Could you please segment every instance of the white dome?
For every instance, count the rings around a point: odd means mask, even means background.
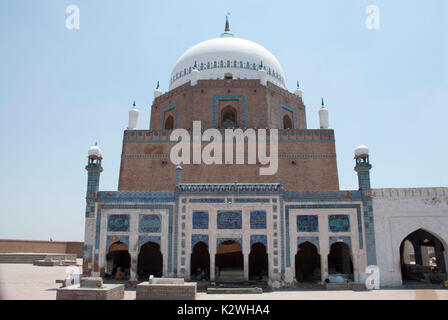
[[[88,153],[88,157],[91,157],[102,158],[102,152],[100,148],[99,148],[96,143],[95,145],[89,148]]]
[[[283,70],[277,59],[265,48],[254,42],[240,38],[234,37],[230,33],[226,32],[220,37],[202,42],[188,49],[178,60],[171,74],[169,90],[173,89],[191,80],[191,72],[194,68],[195,64],[200,73],[199,80],[220,79],[224,79],[226,74],[231,73],[233,79],[259,79],[258,72],[261,62],[267,73],[267,80],[285,89],[285,79]]]
[[[369,151],[368,147],[364,145],[361,145],[357,147],[354,152],[355,157],[361,156],[364,155],[369,155]]]

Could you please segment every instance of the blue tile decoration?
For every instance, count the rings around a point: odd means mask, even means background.
[[[276,238],[275,240],[274,238],[273,245],[275,249],[276,247],[277,249],[278,245],[277,243],[278,243]]]
[[[332,232],[350,232],[350,222],[349,215],[330,215],[328,216],[329,222],[329,231]]]
[[[276,257],[274,257],[274,266],[278,266],[278,258]]]
[[[347,244],[349,247],[351,251],[352,249],[351,237],[349,236],[330,236],[329,239],[329,244],[330,248],[333,243],[339,242],[343,242]]]
[[[297,218],[297,232],[318,232],[318,216],[316,215],[298,215]]]
[[[92,259],[92,245],[86,244],[85,243],[83,250],[83,261],[86,262],[91,259]]]
[[[158,244],[160,248],[161,246],[161,237],[159,236],[139,236],[138,239],[138,252],[140,252],[141,246],[148,242],[152,242]]]
[[[191,239],[191,247],[192,251],[194,247],[198,242],[203,242],[209,246],[209,239],[208,235],[204,234],[192,234]]]
[[[235,203],[269,203],[270,201],[270,199],[262,198],[235,198]]]
[[[218,252],[219,245],[224,242],[228,241],[232,241],[238,243],[240,245],[241,251],[243,247],[242,244],[242,239],[239,237],[223,237],[221,238],[217,238],[216,241],[216,249]]]
[[[359,245],[360,249],[363,249],[361,212],[361,208],[359,204],[328,204],[322,194],[326,194],[331,198],[336,198],[331,201],[346,201],[350,200],[357,201],[361,198],[361,193],[352,191],[348,192],[338,191],[323,192],[315,193],[309,193],[305,192],[301,193],[288,191],[282,196],[287,198],[288,202],[292,201],[303,202],[312,201],[314,202],[322,200],[323,204],[286,205],[285,208],[286,241],[285,242],[286,252],[289,252],[290,248],[289,225],[289,210],[294,209],[330,209],[353,208],[357,209],[357,218],[359,238]],[[290,259],[289,255],[285,255],[286,262],[286,266],[290,267]],[[376,252],[374,256],[371,261],[376,261]],[[316,196],[313,199],[313,194]],[[367,256],[369,260],[369,254]],[[282,228],[283,230],[283,223]],[[368,254],[368,247],[367,252]]]
[[[129,252],[129,236],[125,235],[108,235],[106,239],[106,252],[110,251],[109,250],[110,245],[114,243],[119,241],[125,243],[127,246]]]
[[[168,272],[176,272],[177,259],[177,238],[175,238],[174,230],[177,224],[177,219],[174,215],[174,206],[170,204],[102,204],[98,209],[96,223],[95,239],[94,260],[94,264],[99,262],[99,244],[101,236],[101,223],[102,209],[121,209],[125,210],[134,209],[166,209],[169,215],[168,232]],[[98,269],[93,271],[99,271]],[[176,245],[173,245],[174,242]]]
[[[140,214],[139,217],[139,232],[142,233],[156,233],[161,232],[161,219],[160,215],[152,214]]]
[[[192,203],[224,203],[224,199],[222,198],[201,198],[199,199],[189,199],[189,202]]]
[[[193,229],[208,229],[209,223],[209,215],[207,211],[193,211],[192,222]]]
[[[108,216],[108,219],[107,230],[111,232],[125,232],[129,231],[129,215],[127,214],[112,214]]]
[[[242,227],[242,211],[240,210],[232,210],[226,211],[222,210],[218,210],[217,217],[217,228],[220,229],[241,229]]]
[[[215,118],[216,112],[216,101],[223,101],[227,100],[224,98],[234,98],[238,99],[236,101],[241,101],[242,105],[242,128],[245,128],[245,121],[246,123],[245,114],[246,114],[245,107],[245,95],[213,95],[213,99],[212,120],[212,127],[216,129],[216,122]],[[235,99],[231,100],[235,101]]]
[[[297,237],[297,243],[298,247],[301,243],[308,242],[309,242],[316,246],[318,253],[320,253],[319,237],[317,236],[301,236]]]
[[[267,239],[267,235],[251,235],[250,238],[250,245],[252,249],[253,244],[257,243],[261,243],[265,245],[266,250],[268,250]]]
[[[253,229],[266,229],[266,211],[262,210],[257,210],[259,211],[250,211],[250,228]]]

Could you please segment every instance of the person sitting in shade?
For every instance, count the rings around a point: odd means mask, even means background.
[[[115,278],[115,280],[125,280],[125,273],[123,272],[121,267],[118,267],[116,271]]]
[[[440,284],[443,280],[441,275],[438,269],[439,268],[434,268],[431,270],[430,281],[433,284]]]
[[[192,274],[192,279],[199,281],[200,281],[206,278],[205,272],[198,267],[195,274],[193,276]]]

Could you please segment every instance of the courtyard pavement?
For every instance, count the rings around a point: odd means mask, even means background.
[[[448,300],[448,289],[425,290],[403,289],[381,289],[383,290],[361,291],[315,291],[281,290],[259,294],[215,294],[197,293],[197,300],[341,300]],[[66,278],[66,267],[55,266],[53,267],[44,267],[34,266],[30,264],[0,264],[0,299],[21,300],[54,300],[56,297],[56,291],[60,284],[55,283],[55,280]],[[131,300],[135,299],[135,290],[125,290],[125,300]]]

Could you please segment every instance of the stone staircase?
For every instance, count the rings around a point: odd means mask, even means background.
[[[243,269],[239,269],[227,268],[228,269],[224,269],[220,270],[219,277],[217,277],[216,282],[223,283],[240,283],[244,282],[244,271]]]
[[[35,261],[40,260],[76,260],[76,254],[65,254],[43,253],[0,253],[0,263],[6,263],[11,264],[15,263],[20,264],[34,264]]]

